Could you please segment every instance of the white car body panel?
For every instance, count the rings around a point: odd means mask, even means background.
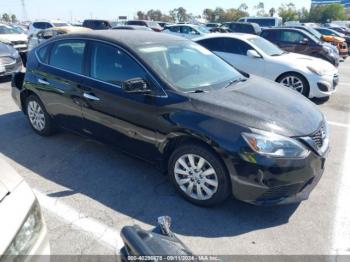
[[[309,98],[318,97],[324,97],[328,96],[334,92],[333,84],[334,76],[338,76],[338,70],[330,63],[321,59],[294,53],[287,53],[280,56],[270,56],[266,54],[260,49],[252,43],[247,40],[250,37],[258,37],[245,34],[222,34],[216,36],[225,37],[232,37],[245,42],[254,48],[262,57],[258,58],[224,52],[213,52],[238,69],[250,74],[257,75],[271,80],[276,81],[278,77],[287,72],[295,72],[304,76],[308,81],[310,90],[309,94]],[[307,68],[311,67],[323,69],[326,73],[321,76]],[[322,83],[329,87],[329,92],[321,92],[316,83]],[[195,41],[212,38],[215,35],[196,39]]]
[[[0,157],[0,171],[1,169],[0,178],[0,230],[1,234],[0,243],[0,255],[4,253],[12,242],[25,220],[36,199],[35,195],[27,184],[7,162]],[[31,247],[29,253],[25,255],[50,255],[50,249],[45,222],[35,242]]]

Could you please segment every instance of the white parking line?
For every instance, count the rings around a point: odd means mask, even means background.
[[[335,217],[333,226],[332,245],[331,253],[339,255],[350,255],[350,207],[349,203],[350,195],[350,178],[349,174],[350,170],[350,129],[348,129],[346,141],[345,146],[345,152],[343,160],[343,164],[342,173],[337,190],[337,197]],[[349,128],[349,125],[346,126]]]
[[[123,246],[123,242],[120,236],[120,232],[113,228],[111,228],[95,219],[88,217],[80,212],[65,204],[61,201],[51,197],[49,197],[34,188],[34,192],[41,206],[57,217],[69,223],[73,227],[81,230],[87,233],[91,234],[100,242],[106,246],[113,249],[117,254]]]
[[[335,126],[341,127],[350,128],[350,124],[339,123],[339,122],[328,121],[328,124]]]

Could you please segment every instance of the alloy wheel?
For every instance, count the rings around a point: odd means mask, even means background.
[[[45,121],[45,117],[44,112],[40,105],[35,101],[31,100],[33,101],[29,101],[27,108],[27,112],[30,122],[34,128],[35,129],[40,132],[40,131],[44,130],[46,122]]]
[[[304,86],[303,81],[299,78],[295,76],[287,76],[283,78],[282,78],[280,82],[281,83],[286,86],[293,89],[294,90],[300,93],[303,93],[304,91]]]
[[[207,160],[200,156],[193,154],[187,154],[182,156],[176,161],[174,169],[175,180],[183,192],[190,197],[197,200],[207,200],[213,197],[213,195],[217,192],[218,188],[218,178],[215,170],[212,166]]]

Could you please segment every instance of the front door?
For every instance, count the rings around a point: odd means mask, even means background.
[[[89,78],[82,88],[85,101],[83,106],[84,128],[85,132],[105,142],[115,145],[124,150],[137,155],[143,158],[152,159],[159,156],[157,148],[157,122],[159,111],[159,104],[163,102],[163,97],[157,93],[157,89],[154,87],[154,93],[150,94],[142,93],[128,93],[122,87],[124,81],[136,78],[146,79],[149,83],[151,87],[155,86],[147,73],[141,65],[124,51],[116,46],[100,42],[91,41],[89,49]]]

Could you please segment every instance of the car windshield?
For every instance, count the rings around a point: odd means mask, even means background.
[[[319,39],[323,38],[322,37],[322,34],[313,28],[309,27],[307,27],[308,32],[309,32],[313,35]]]
[[[322,33],[326,35],[334,35],[340,37],[345,37],[345,36],[344,34],[331,29],[321,29],[323,30]]]
[[[194,26],[194,28],[198,31],[202,33],[210,33],[210,31],[206,28],[202,26]]]
[[[15,30],[15,29],[11,27],[5,26],[0,25],[0,34],[18,34],[17,30]]]
[[[286,53],[286,52],[282,50],[277,46],[269,41],[261,37],[252,37],[254,38],[250,38],[249,41],[261,50],[266,54],[272,56],[278,56],[283,54]]]
[[[176,89],[184,92],[205,91],[213,90],[223,88],[234,82],[244,78],[240,73],[227,63],[209,51],[198,44],[187,41],[182,41],[180,42],[175,42],[172,44],[141,46],[137,48],[139,54],[153,70],[157,72],[163,80]]]

